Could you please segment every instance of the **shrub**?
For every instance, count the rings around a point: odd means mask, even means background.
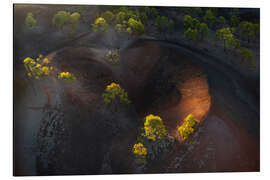
[[[118,64],[119,59],[119,55],[117,51],[111,50],[109,50],[105,55],[105,59],[110,63],[114,65],[117,64]]]
[[[65,81],[67,83],[71,83],[76,80],[76,79],[75,75],[70,73],[71,72],[62,72],[58,75],[58,79],[61,80]]]
[[[164,125],[162,120],[159,116],[155,116],[151,114],[145,117],[144,128],[144,133],[141,135],[143,136],[150,140],[155,141],[156,139],[160,139],[167,135],[167,131]]]
[[[25,19],[25,23],[27,27],[28,26],[30,28],[34,27],[36,25],[36,21],[35,18],[34,18],[32,13],[28,13]]]
[[[184,121],[181,126],[178,127],[178,132],[179,132],[181,137],[185,140],[189,138],[188,137],[194,132],[194,126],[195,126],[197,122],[193,115],[191,114],[189,114],[184,120]]]
[[[42,57],[42,55],[41,55],[35,59],[33,59],[29,57],[25,58],[23,62],[24,62],[24,66],[27,71],[27,73],[28,77],[32,77],[39,80],[40,79],[44,78],[50,75],[53,69],[53,67],[47,65],[50,63],[48,59],[46,58],[41,61],[40,60]]]
[[[118,97],[119,98],[121,103],[126,104],[130,104],[131,102],[128,98],[127,92],[125,92],[125,90],[120,87],[120,85],[115,83],[111,83],[111,84],[107,86],[103,94],[102,95],[103,99],[106,104],[111,104],[115,99],[116,98]]]
[[[142,143],[137,143],[139,144],[134,144],[133,149],[133,154],[137,156],[142,157],[144,158],[147,154],[147,148],[145,147],[144,146]]]
[[[100,17],[98,18],[97,18],[92,26],[94,32],[107,32],[108,30],[108,25],[105,19],[101,17]]]

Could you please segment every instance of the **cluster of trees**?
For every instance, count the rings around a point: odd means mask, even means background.
[[[214,37],[215,41],[223,41],[224,52],[227,53],[227,49],[230,49],[234,51],[236,55],[239,55],[243,61],[251,63],[250,64],[253,68],[255,64],[254,60],[254,56],[251,50],[241,47],[241,40],[247,41],[249,44],[251,40],[259,39],[259,33],[260,29],[259,24],[254,23],[247,21],[240,21],[238,14],[238,9],[236,8],[232,9],[230,13],[229,20],[229,24],[224,16],[218,16],[218,8],[207,8],[204,13],[201,8],[181,8],[181,11],[186,14],[183,20],[185,29],[184,36],[186,39],[195,41],[200,40],[204,40],[208,35],[210,31],[210,28],[215,31]]]
[[[196,40],[200,40],[202,41],[207,37],[209,33],[209,29],[206,23],[202,23],[197,19],[199,18],[193,18],[189,15],[185,15],[184,18],[184,22],[185,30],[184,35],[186,39],[196,41]]]
[[[145,31],[143,22],[146,22],[148,17],[146,13],[145,12],[141,12],[138,10],[133,10],[129,8],[125,7],[120,7],[122,8],[113,9],[113,12],[108,10],[102,13],[97,18],[92,26],[94,31],[107,32],[109,25],[113,27],[116,31],[117,32],[121,33],[122,32],[126,32],[130,34],[136,35],[140,35],[144,33],[144,31]]]
[[[223,42],[224,50],[226,53],[226,48],[231,47],[236,48],[234,49],[239,48],[240,48],[240,41],[234,37],[233,30],[230,28],[220,28],[222,29],[218,29],[215,34],[215,40],[222,40]]]
[[[150,114],[144,118],[144,126],[140,135],[138,139],[138,143],[133,145],[133,154],[138,158],[145,160],[146,154],[147,156],[147,146],[146,148],[144,144],[145,140],[142,138],[144,138],[150,141],[148,142],[153,142],[162,139],[168,135],[167,129],[166,128],[161,117],[153,115],[154,114]]]
[[[76,29],[79,23],[80,15],[78,12],[71,13],[64,11],[59,11],[53,16],[52,20],[52,24],[56,26],[58,29],[62,29],[64,25],[68,25],[72,27],[71,28],[72,32],[71,33],[72,37],[74,37],[76,33]]]
[[[259,37],[259,35],[260,29],[259,24],[257,24],[247,21],[242,21],[239,25],[238,30],[239,28],[239,35],[241,39],[246,40],[247,40],[248,43],[250,43],[250,41],[255,39]]]
[[[34,59],[30,57],[26,57],[23,62],[24,62],[24,66],[27,72],[27,76],[30,77],[32,77],[38,80],[41,79],[42,79],[50,75],[53,68],[52,66],[49,66],[50,63],[48,59],[46,58],[45,58],[42,60],[41,61],[42,55],[40,55],[40,56]]]
[[[50,76],[50,75],[59,73],[57,77],[58,77],[59,80],[62,80],[68,83],[70,83],[76,80],[76,79],[75,75],[69,72],[59,72],[52,66],[50,66],[50,62],[48,58],[44,58],[42,57],[44,56],[40,55],[38,57],[34,59],[30,57],[26,57],[23,62],[24,64],[24,66],[27,72],[27,76],[31,78],[34,78],[38,80],[43,79]]]

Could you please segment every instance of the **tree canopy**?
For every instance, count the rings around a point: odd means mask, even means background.
[[[203,19],[211,28],[213,26],[216,21],[216,17],[212,12],[210,9],[208,10],[207,10],[204,17],[203,18]]]
[[[92,24],[93,31],[96,32],[107,32],[108,30],[108,25],[105,19],[101,17],[99,17],[95,20],[94,24]]]
[[[194,116],[191,114],[189,114],[184,120],[184,121],[181,126],[178,127],[178,131],[180,135],[183,139],[184,140],[188,139],[188,138],[194,131],[194,127],[196,124],[197,123],[198,123]]]
[[[127,32],[131,34],[134,34],[139,35],[143,34],[145,30],[144,31],[144,26],[141,21],[136,20],[132,18],[131,17],[128,21],[128,25]]]
[[[26,25],[27,26],[31,28],[35,26],[37,22],[33,16],[33,14],[32,13],[28,13],[25,19],[25,23]]]
[[[239,25],[239,33],[240,37],[245,38],[248,40],[249,43],[251,39],[255,38],[255,28],[256,28],[252,22],[244,21],[242,21]]]
[[[144,131],[143,136],[150,140],[155,141],[162,138],[166,135],[167,135],[167,131],[165,127],[161,118],[161,117],[151,114],[145,117],[144,127]]]
[[[240,44],[239,40],[236,40],[233,33],[232,32],[231,28],[222,28],[218,30],[217,30],[215,35],[215,39],[218,40],[223,40],[224,46],[224,51],[226,51],[226,47],[229,47],[230,46],[235,48],[239,46],[240,46]]]
[[[70,13],[69,13],[65,11],[58,11],[53,17],[52,21],[53,25],[57,26],[60,29],[62,29],[64,25],[70,22]]]
[[[157,25],[158,29],[162,32],[173,32],[174,28],[174,21],[169,19],[165,16],[158,16],[157,19]]]
[[[103,98],[105,103],[107,104],[111,104],[116,98],[119,98],[120,102],[124,104],[130,104],[131,102],[128,98],[127,91],[126,93],[124,89],[120,87],[120,85],[115,83],[111,83],[111,84],[107,86],[103,94],[102,95]]]

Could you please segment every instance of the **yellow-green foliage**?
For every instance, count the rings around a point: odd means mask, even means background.
[[[145,147],[144,146],[142,143],[137,143],[139,144],[134,144],[133,149],[133,154],[140,157],[145,157],[147,154],[147,148]]]
[[[197,18],[193,18],[189,15],[185,15],[184,18],[184,25],[186,29],[184,33],[184,36],[186,39],[195,41],[201,39],[199,40],[203,40],[208,36],[209,32],[209,29],[207,24],[205,23],[200,23],[200,22]]]
[[[78,25],[80,17],[80,14],[76,12],[75,12],[71,14],[70,17],[70,21],[72,28],[72,37],[74,37],[76,32],[76,26]]]
[[[163,123],[162,119],[158,116],[156,116],[152,114],[149,115],[145,117],[144,128],[144,133],[142,133],[142,136],[146,137],[147,139],[155,141],[156,139],[160,139],[167,135],[167,131]]]
[[[30,27],[30,28],[35,26],[36,25],[36,21],[35,18],[34,18],[32,13],[28,13],[25,19],[25,22],[26,26]]]
[[[43,59],[43,61],[41,61],[42,57],[42,55],[41,55],[35,59],[33,59],[29,57],[25,58],[23,62],[24,62],[24,65],[28,73],[26,74],[30,77],[32,77],[36,79],[40,79],[46,77],[50,75],[53,69],[53,67],[52,66],[48,66],[50,63],[50,61],[46,58]]]
[[[105,55],[105,59],[110,63],[114,65],[117,64],[118,64],[119,59],[119,55],[117,51],[111,50],[109,50]]]
[[[24,64],[24,66],[27,71],[27,76],[31,78],[31,77],[36,79],[39,80],[43,78],[47,77],[55,73],[52,72],[56,70],[55,69],[53,66],[50,66],[50,60],[47,58],[43,58],[43,57],[40,53],[40,56],[35,59],[34,59],[30,57],[25,58],[23,62]],[[60,80],[64,80],[65,82],[70,83],[77,79],[76,78],[74,75],[69,72],[60,72],[57,78]]]
[[[196,18],[193,18],[189,15],[185,15],[184,18],[184,24],[185,28],[187,28],[198,29],[200,25],[200,21]]]
[[[54,16],[52,20],[53,25],[57,26],[59,29],[63,29],[62,28],[65,24],[69,23],[70,19],[70,13],[69,13],[65,11],[58,11]]]
[[[239,33],[241,37],[246,38],[247,38],[248,42],[252,39],[256,38],[255,37],[255,30],[256,26],[253,26],[255,25],[251,22],[246,21],[242,21],[239,25]]]
[[[80,14],[77,12],[75,12],[71,14],[69,20],[70,18],[70,23],[75,25],[78,24],[80,18]]]
[[[210,9],[208,10],[207,10],[204,17],[203,18],[203,19],[210,27],[215,23],[216,19],[215,15],[214,15]]]
[[[120,33],[125,31],[124,27],[126,27],[124,25],[120,24],[116,24],[115,27],[116,32]]]
[[[61,80],[62,80],[68,83],[71,83],[76,80],[76,79],[75,75],[69,72],[62,72],[58,75],[58,79]]]
[[[139,35],[144,33],[144,26],[141,21],[133,19],[134,18],[129,18],[128,23],[129,29],[127,29],[127,33],[128,32],[132,34],[136,34]]]
[[[102,13],[101,17],[103,17],[106,21],[108,23],[112,23],[115,17],[115,16],[111,11],[107,11],[103,13]]]
[[[126,104],[130,104],[131,102],[128,98],[127,92],[125,92],[125,90],[121,88],[119,84],[113,83],[111,83],[111,84],[107,86],[103,94],[102,95],[103,98],[105,103],[107,104],[111,104],[115,98],[119,97],[121,103]]]
[[[251,50],[250,50],[246,48],[240,48],[240,50],[238,54],[241,58],[242,60],[250,63],[250,67],[253,68],[255,67],[255,63],[254,56]]]
[[[128,16],[126,13],[121,11],[122,12],[118,12],[116,16],[116,22],[120,24],[121,23],[125,20],[126,20],[126,19]]]
[[[191,114],[189,114],[184,120],[184,121],[181,126],[178,127],[178,131],[183,139],[185,140],[188,139],[188,138],[190,135],[191,134],[194,132],[194,126],[195,126],[197,122],[193,115]]]
[[[230,46],[234,48],[240,48],[240,41],[236,39],[235,38],[233,33],[233,29],[227,28],[221,28],[223,29],[218,29],[216,32],[215,36],[215,40],[223,40],[224,44],[224,51],[226,47]]]
[[[165,16],[158,16],[157,19],[157,26],[160,31],[165,32],[173,32],[174,28],[174,21],[169,19]]]
[[[108,25],[105,19],[101,17],[98,17],[95,21],[94,25],[93,23],[92,26],[94,32],[99,32],[97,31],[102,32],[107,32],[108,30]]]
[[[184,36],[186,39],[196,41],[198,38],[198,30],[196,29],[189,28],[184,32]]]

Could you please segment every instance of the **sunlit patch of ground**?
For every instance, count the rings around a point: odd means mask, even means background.
[[[167,109],[160,109],[159,115],[163,117],[165,125],[167,126],[170,135],[179,138],[177,127],[180,126],[185,117],[190,114],[193,114],[198,121],[202,121],[205,116],[209,111],[211,104],[211,98],[208,87],[207,78],[200,68],[194,67],[190,65],[184,69],[180,70],[176,76],[176,79],[173,81],[176,81],[178,90],[181,94],[181,98],[179,102],[176,106],[170,107]]]

